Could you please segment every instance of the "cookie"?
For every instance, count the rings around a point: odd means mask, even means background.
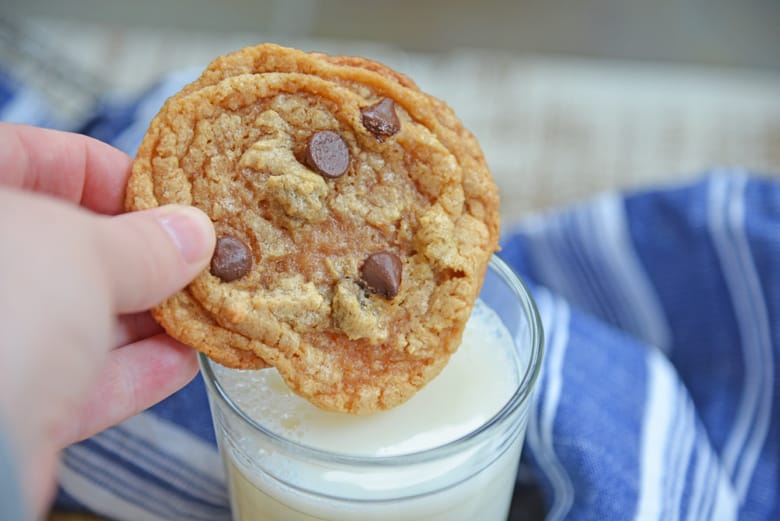
[[[499,236],[498,194],[478,144],[444,103],[420,91],[412,80],[377,63],[354,57],[336,57],[262,44],[216,59],[197,80],[167,101],[152,122],[134,161],[126,198],[127,210],[139,210],[170,203],[196,205],[212,218],[218,239],[211,265],[186,288],[152,310],[154,316],[171,335],[228,367],[251,369],[274,366],[293,390],[321,408],[359,414],[390,408],[405,401],[440,372],[457,347]]]

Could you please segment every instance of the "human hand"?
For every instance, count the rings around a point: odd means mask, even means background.
[[[215,240],[212,224],[206,215],[194,208],[173,206],[121,215],[124,191],[131,161],[125,154],[95,140],[78,135],[0,123],[0,357],[0,427],[4,427],[15,450],[29,510],[38,516],[50,497],[59,450],[143,410],[184,386],[198,371],[194,351],[165,335],[146,311],[188,283],[209,263]]]

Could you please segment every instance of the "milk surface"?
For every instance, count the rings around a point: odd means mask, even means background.
[[[248,371],[225,370],[216,365],[218,379],[227,393],[248,416],[268,429],[286,438],[308,446],[337,453],[366,456],[388,456],[412,453],[441,445],[459,438],[485,423],[503,407],[517,388],[521,374],[510,334],[492,310],[478,301],[467,324],[461,345],[442,372],[407,402],[393,409],[366,416],[357,416],[320,410],[289,390],[276,370]]]
[[[517,434],[499,448],[493,438],[437,461],[389,469],[381,467],[330,468],[264,445],[251,435],[234,437],[229,446],[222,446],[230,483],[234,519],[241,521],[417,521],[505,521],[524,433],[525,413],[515,422]],[[405,403],[393,409],[366,416],[357,416],[320,410],[290,391],[275,370],[237,371],[213,365],[219,383],[240,409],[264,428],[302,445],[333,453],[367,458],[411,454],[444,445],[467,435],[496,415],[515,393],[527,362],[516,350],[513,339],[494,311],[478,300],[464,333],[462,344],[440,375]],[[452,482],[452,477],[460,472],[465,477]]]

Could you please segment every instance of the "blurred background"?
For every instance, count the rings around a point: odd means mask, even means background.
[[[573,202],[604,190],[683,181],[713,166],[739,166],[765,173],[780,172],[780,1],[668,0],[447,0],[133,0],[0,0],[0,59],[13,75],[54,101],[65,127],[80,120],[108,93],[113,97],[132,97],[173,71],[202,69],[216,55],[259,42],[270,41],[329,52],[362,55],[381,61],[413,77],[423,89],[449,102],[480,141],[502,192],[504,218],[511,221],[532,211]]]

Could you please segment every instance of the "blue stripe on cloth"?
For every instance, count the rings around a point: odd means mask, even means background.
[[[133,100],[121,99],[111,99],[104,102],[101,109],[79,131],[109,143],[130,155],[134,156],[142,140],[151,121],[167,98],[179,91],[188,83],[197,78],[198,72],[192,68],[170,74],[162,80],[148,89],[140,96]]]
[[[153,414],[174,424],[216,447],[216,441],[209,409],[203,405],[207,403],[205,384],[200,373],[184,389],[158,404],[150,409]]]
[[[732,303],[712,239],[708,232],[708,215],[707,188],[710,182],[706,179],[691,185],[666,191],[641,193],[627,197],[625,203],[631,226],[630,232],[639,257],[655,288],[669,324],[672,344],[669,357],[692,397],[715,448],[719,451],[726,443],[727,431],[725,423],[736,414],[738,398],[733,389],[741,387],[743,371],[742,362],[733,356],[734,348],[740,341]]]
[[[773,376],[772,357],[767,313],[762,290],[744,227],[746,177],[714,176],[710,185],[710,224],[733,303],[741,340],[741,352],[744,363],[743,386],[739,393],[740,397],[737,414],[722,452],[724,467],[731,477],[740,501],[744,500],[747,488],[756,460],[765,440],[772,400],[772,380]]]
[[[169,464],[164,468],[155,468],[150,463],[155,461],[160,455],[146,455],[136,452],[124,450],[122,446],[114,446],[102,442],[101,436],[97,435],[81,444],[81,448],[88,450],[95,457],[118,464],[134,476],[138,483],[142,483],[158,490],[165,490],[171,498],[176,498],[181,500],[183,504],[192,503],[200,512],[202,508],[204,513],[210,511],[224,511],[227,498],[224,488],[224,483],[219,481],[203,486],[202,479],[193,479],[193,469],[188,468],[186,460],[173,460],[181,466],[178,470]],[[189,471],[189,476],[183,475],[181,471]]]
[[[32,91],[23,90],[25,91],[18,91],[6,101],[0,110],[0,121],[4,122],[24,124],[42,127],[59,129],[63,128],[63,124],[55,118],[52,113],[46,110],[46,105],[42,98]]]
[[[63,466],[93,483],[117,498],[135,507],[167,520],[214,521],[220,519],[229,519],[229,510],[226,504],[212,505],[185,490],[173,488],[169,482],[149,474],[137,467],[135,463],[114,452],[106,450],[98,444],[88,440],[65,451],[63,458]],[[103,513],[112,517],[128,519],[118,507]],[[100,513],[100,508],[92,508]],[[82,502],[87,498],[81,497]]]
[[[711,469],[714,461],[710,448],[701,438],[697,438],[688,471],[685,477],[686,483],[690,485],[686,487],[684,495],[684,501],[682,507],[682,518],[686,521],[694,521],[705,518],[701,513],[705,502],[704,497],[708,485],[712,483],[711,477],[715,474]]]
[[[15,83],[4,71],[0,70],[0,113],[2,113],[3,107],[9,103],[13,98],[18,90],[18,87]]]
[[[224,481],[215,475],[204,473],[193,467],[187,459],[173,456],[170,450],[164,450],[158,446],[148,443],[148,437],[142,433],[134,432],[128,428],[128,422],[98,434],[90,439],[107,451],[130,461],[147,475],[164,482],[173,488],[179,489],[204,501],[215,506],[223,505],[227,500],[227,496],[224,486]]]
[[[562,397],[559,409],[559,421],[556,426],[555,445],[559,456],[574,480],[576,492],[573,513],[588,513],[580,518],[616,519],[627,514],[626,508],[635,503],[637,475],[639,471],[638,448],[644,401],[644,390],[641,386],[645,378],[644,348],[610,329],[596,325],[590,318],[573,315],[571,323],[570,346],[564,368],[563,380],[570,390]],[[598,474],[599,480],[594,480],[594,471]]]
[[[19,83],[12,70],[5,69],[0,63],[0,122],[17,123],[56,129],[70,130],[64,122],[57,117],[45,98],[40,92]]]
[[[78,132],[90,136],[107,143],[114,143],[117,139],[126,129],[137,121],[137,116],[138,106],[143,97],[139,99],[135,99],[127,101],[113,100],[109,100],[103,101],[101,106],[78,130]]]
[[[597,323],[591,318],[561,304],[546,305],[546,298],[539,297],[547,338],[543,382],[538,391],[529,424],[527,457],[537,466],[543,486],[551,500],[552,519],[625,519],[629,515],[625,508],[636,504],[638,495],[639,439],[643,417],[644,393],[642,383],[645,377],[645,348],[613,329]],[[571,483],[571,498],[560,498],[567,490],[566,480]],[[561,313],[570,313],[568,320],[560,320]],[[593,479],[594,472],[598,474],[598,480]],[[550,367],[558,361],[559,367]]]
[[[562,390],[562,367],[568,344],[568,330],[570,318],[570,308],[564,301],[552,298],[549,293],[537,287],[535,291],[538,306],[546,333],[545,340],[545,349],[546,355],[540,377],[539,387],[540,391],[535,394],[529,416],[527,438],[529,446],[533,446],[533,459],[544,471],[544,477],[551,503],[548,517],[552,520],[562,519],[571,509],[574,499],[574,484],[556,453],[553,441],[554,422]]]
[[[520,260],[532,277],[554,290],[580,309],[600,319],[666,351],[670,343],[670,333],[662,307],[635,251],[630,237],[622,198],[614,194],[607,194],[588,204],[579,206],[568,211],[548,214],[530,220],[520,230],[529,243],[524,246],[531,255]],[[507,241],[511,252],[517,251],[517,246],[511,241]]]
[[[68,493],[60,486],[58,488],[56,497],[54,502],[57,508],[65,512],[88,510],[91,513],[95,513],[86,508],[82,501]]]
[[[777,230],[780,219],[780,184],[774,181],[755,178],[748,181],[744,191],[746,213],[744,220],[745,235],[750,241],[750,250],[760,282],[769,328],[768,348],[760,353],[760,366],[761,402],[752,423],[755,428],[752,440],[754,447],[746,447],[742,458],[742,485],[745,489],[743,506],[741,512],[746,519],[780,519],[780,509],[776,502],[777,487],[780,477],[777,463],[780,459],[780,424],[780,396],[777,370],[780,357],[780,273],[776,260],[780,258],[780,235]]]

